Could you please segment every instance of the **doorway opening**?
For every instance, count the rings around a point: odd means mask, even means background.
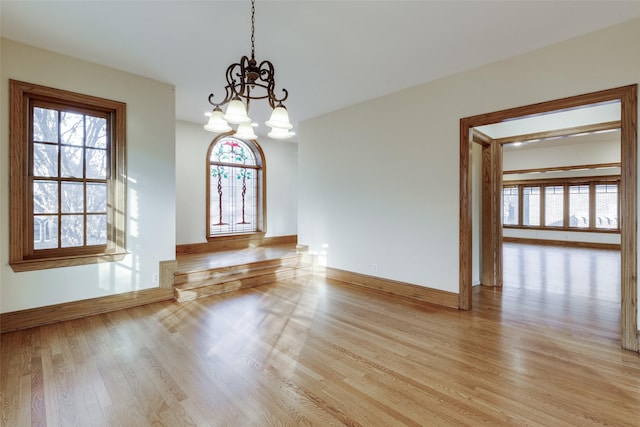
[[[637,299],[638,290],[636,281],[637,263],[637,85],[623,87],[541,103],[464,118],[460,122],[460,269],[459,308],[466,310],[471,309],[473,276],[473,239],[472,174],[472,152],[474,143],[473,132],[474,128],[502,123],[525,117],[532,117],[559,111],[568,111],[594,104],[620,102],[620,144],[621,150],[620,173],[620,214],[621,300],[620,327],[622,348],[639,351]],[[482,162],[489,165],[482,177],[483,208],[490,212],[490,221],[482,220],[483,231],[492,237],[483,240],[481,252],[483,275],[490,274],[486,279],[499,286],[502,279],[502,220],[501,207],[502,185],[502,147],[494,142],[482,143]]]

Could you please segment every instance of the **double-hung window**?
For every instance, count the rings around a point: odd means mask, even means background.
[[[125,143],[125,104],[118,102],[11,80],[10,85],[10,150],[11,154],[10,189],[10,263],[15,271],[21,271],[93,263],[121,259],[125,252],[126,168]]]

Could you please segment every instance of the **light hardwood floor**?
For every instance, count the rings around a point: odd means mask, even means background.
[[[606,285],[619,269],[619,253],[607,251],[547,252],[550,248],[505,245],[505,289],[474,288],[474,309],[466,313],[351,287],[313,275],[184,303],[164,302],[1,335],[2,426],[56,425],[101,426],[210,426],[331,425],[369,426],[516,425],[573,426],[593,425],[640,426],[640,355],[619,349],[619,304]],[[543,275],[545,269],[563,270],[562,280]]]

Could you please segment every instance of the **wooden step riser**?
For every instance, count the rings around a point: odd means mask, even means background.
[[[221,274],[213,272],[209,274],[181,275],[180,277],[176,276],[174,282],[174,287],[186,289],[199,286],[203,283],[210,284],[229,282],[229,281],[242,279],[276,273],[282,271],[300,268],[305,268],[309,265],[301,264],[296,265],[281,265],[255,269],[242,269],[233,273]]]
[[[196,288],[186,289],[174,288],[174,293],[175,299],[179,302],[191,301],[195,299],[218,294],[235,291],[246,288],[258,286],[274,282],[279,280],[283,280],[298,277],[305,275],[311,274],[310,268],[299,268],[297,269],[290,269],[258,276],[233,280],[222,283],[217,283],[205,285]]]
[[[174,289],[185,290],[194,289],[199,287],[222,284],[238,280],[248,280],[252,278],[273,275],[277,275],[292,270],[305,270],[310,271],[312,270],[310,266],[301,266],[299,267],[284,267],[254,270],[248,272],[243,274],[237,274],[220,277],[207,277],[197,281],[193,280],[185,283],[174,284]]]
[[[265,272],[268,270],[276,271],[277,269],[292,268],[296,268],[306,264],[302,260],[300,256],[264,261],[253,263],[206,270],[193,272],[176,273],[175,276],[174,284],[177,285],[211,279],[216,280],[224,280],[236,276],[237,277],[256,275],[251,272]]]

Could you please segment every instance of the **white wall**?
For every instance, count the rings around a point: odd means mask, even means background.
[[[176,196],[177,205],[176,214],[177,219],[176,238],[177,244],[201,243],[206,241],[206,196],[207,150],[216,135],[204,130],[202,126],[178,120],[176,127]],[[267,222],[266,237],[293,235],[297,234],[297,144],[275,140],[265,137],[258,140],[265,156],[267,176]]]
[[[543,142],[511,148],[505,148],[503,154],[503,170],[517,170],[594,164],[611,163],[621,162],[620,136],[619,132],[596,135],[591,135],[584,137],[576,137],[565,140],[569,142],[583,138],[584,142],[554,144],[550,141],[547,145]],[[504,179],[510,179],[511,175],[507,175]]]
[[[298,240],[317,252],[327,243],[327,266],[372,275],[371,263],[377,263],[379,276],[458,293],[459,284],[459,120],[464,117],[637,83],[640,79],[640,19],[533,52],[304,121],[300,126]]]
[[[0,93],[0,129],[0,201],[0,311],[7,312],[155,287],[152,276],[159,273],[159,261],[175,259],[175,117],[174,88],[170,85],[3,39],[1,44]],[[14,79],[124,102],[127,104],[127,142],[128,168],[127,234],[126,241],[128,254],[123,261],[119,262],[15,273],[8,264],[8,204],[9,196],[8,173],[9,158],[8,101],[8,79]]]

